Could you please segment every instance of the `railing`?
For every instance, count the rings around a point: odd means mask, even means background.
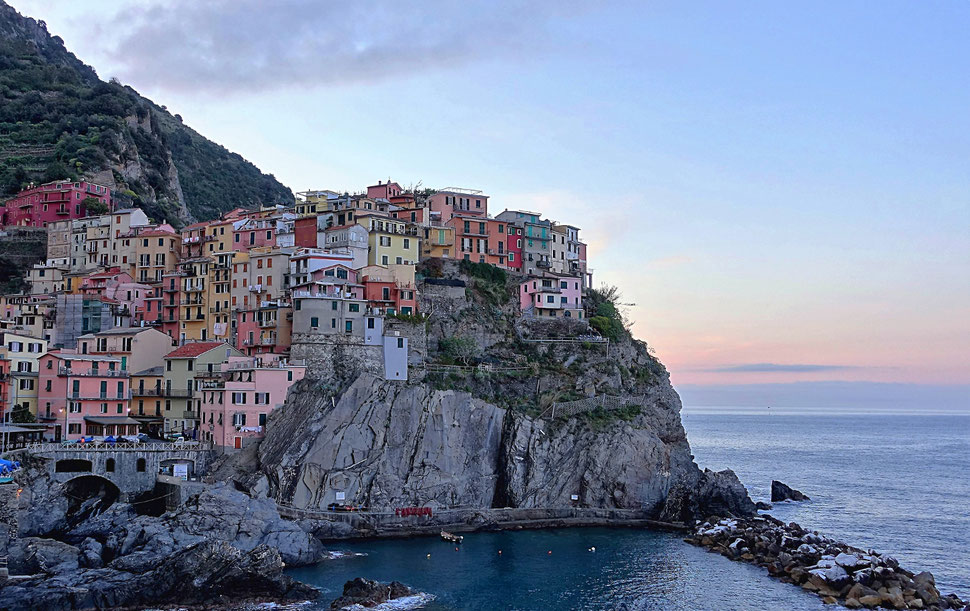
[[[103,441],[95,441],[83,443],[72,441],[58,442],[39,442],[27,444],[25,450],[36,453],[57,452],[124,451],[153,452],[169,452],[175,450],[206,451],[212,448],[212,443],[197,441],[189,441],[166,443],[141,443],[123,442],[107,443]]]
[[[502,372],[531,371],[534,369],[530,366],[497,366],[489,364],[484,364],[464,366],[460,365],[451,365],[432,363],[426,363],[419,365],[414,365],[409,367],[416,369],[422,369],[429,372],[473,372],[477,371],[490,372]]]
[[[132,399],[132,390],[121,393],[113,392],[115,393],[101,392],[97,393],[89,392],[72,392],[68,393],[68,399],[77,400],[99,400],[106,401]]]
[[[606,410],[615,410],[634,405],[641,405],[646,402],[646,397],[620,397],[604,395],[570,402],[553,403],[543,411],[540,417],[545,418],[570,417],[580,413],[601,409]]]
[[[120,378],[129,377],[129,372],[126,370],[115,370],[89,369],[73,369],[65,367],[58,367],[58,375],[67,376],[94,377],[103,377]]]
[[[163,393],[162,396],[173,398],[192,398],[194,393],[193,389],[163,389]]]
[[[197,417],[196,414],[194,410],[185,410],[182,415],[182,419],[194,419]]]

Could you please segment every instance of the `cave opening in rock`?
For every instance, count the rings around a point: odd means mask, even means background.
[[[138,494],[131,500],[131,504],[135,512],[139,515],[158,517],[164,514],[167,506],[166,501],[169,494],[171,494],[171,487],[167,486],[160,486],[157,482],[155,486],[152,490]]]
[[[120,496],[120,490],[115,484],[106,478],[95,475],[85,475],[70,480],[64,484],[64,493],[68,501],[68,508],[66,514],[66,520],[71,528],[87,519],[99,515],[118,500]]]

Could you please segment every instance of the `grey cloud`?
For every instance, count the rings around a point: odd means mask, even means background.
[[[858,368],[851,366],[815,364],[788,364],[766,363],[756,363],[752,364],[742,364],[702,370],[709,372],[761,373],[780,372],[794,372],[798,373],[807,372],[824,372],[850,370]]]
[[[527,57],[541,53],[552,42],[546,31],[554,19],[573,17],[583,11],[582,1],[457,2],[438,0],[410,3],[379,0],[353,2],[324,2],[309,0],[204,0],[178,0],[123,9],[114,20],[107,38],[116,41],[109,52],[123,79],[142,82],[147,78],[166,88],[193,91],[262,91],[295,86],[322,86],[376,81],[403,74],[460,66],[474,61],[505,57]]]

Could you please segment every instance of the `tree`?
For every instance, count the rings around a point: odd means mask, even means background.
[[[105,214],[108,212],[108,205],[94,197],[86,197],[81,202],[85,209],[88,216],[97,216]]]
[[[28,407],[25,406],[12,409],[10,417],[12,423],[32,423],[36,422],[36,418],[30,411]]]
[[[477,342],[473,338],[466,336],[455,336],[439,340],[439,350],[447,357],[455,361],[468,366],[473,360],[477,359],[480,353],[480,349]]]

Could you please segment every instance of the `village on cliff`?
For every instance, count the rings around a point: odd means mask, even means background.
[[[408,327],[394,321],[419,322],[428,314],[419,309],[419,286],[456,282],[428,272],[449,258],[470,266],[491,265],[513,275],[518,285],[518,303],[522,316],[540,321],[560,319],[589,320],[582,298],[593,282],[579,228],[516,209],[490,215],[488,195],[472,189],[404,189],[397,182],[381,181],[356,194],[324,190],[300,192],[293,205],[249,210],[238,208],[213,221],[191,224],[178,231],[170,224],[153,222],[141,209],[116,207],[109,187],[88,182],[57,181],[27,188],[0,208],[4,236],[15,240],[21,231],[46,232],[46,260],[27,269],[25,292],[0,296],[0,415],[5,449],[40,441],[79,442],[164,438],[198,441],[226,451],[241,450],[264,436],[268,413],[284,404],[289,388],[307,374],[307,361],[299,357],[306,346],[366,346],[386,380],[406,380],[410,363]]]

